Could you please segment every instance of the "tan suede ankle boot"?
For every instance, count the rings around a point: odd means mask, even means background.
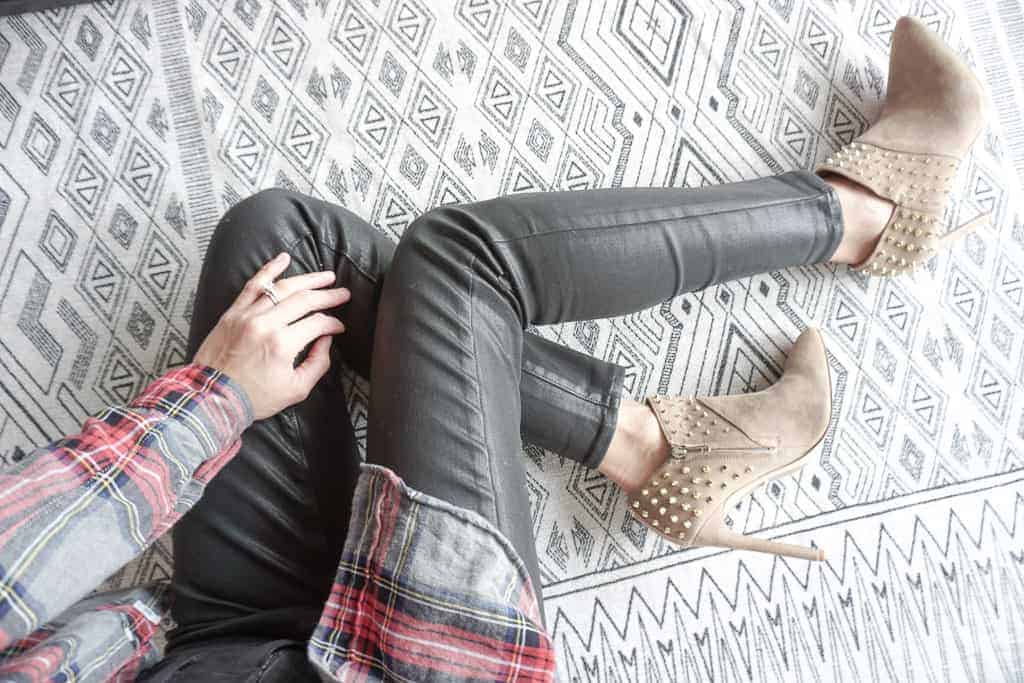
[[[646,401],[654,412],[671,449],[671,456],[652,476],[648,484],[629,499],[630,512],[661,535],[684,547],[713,546],[753,550],[819,561],[824,557],[820,549],[774,542],[733,532],[724,521],[734,502],[764,482],[799,468],[820,446],[831,416],[831,385],[826,353],[819,332],[811,327],[800,335],[786,362],[783,375],[773,386],[757,393],[715,397],[649,397]]]
[[[852,268],[884,277],[910,271],[924,263],[934,252],[957,241],[987,221],[987,215],[980,216],[947,233],[943,229],[945,211],[959,164],[983,129],[988,109],[983,86],[958,56],[920,20],[902,16],[893,31],[886,98],[878,122],[815,169],[817,173],[842,175],[897,205],[870,256]]]

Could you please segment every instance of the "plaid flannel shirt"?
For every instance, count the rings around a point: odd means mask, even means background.
[[[126,407],[111,407],[86,421],[81,432],[34,451],[13,467],[0,472],[0,681],[129,681],[159,657],[150,641],[166,608],[163,584],[86,597],[108,576],[145,549],[192,507],[209,481],[238,451],[241,433],[252,423],[252,408],[242,388],[215,369],[191,363],[157,379]],[[356,487],[352,517],[334,586],[307,649],[310,661],[330,680],[554,680],[555,666],[552,643],[542,627],[537,603],[526,568],[507,540],[481,516],[409,488],[390,469],[364,464]]]

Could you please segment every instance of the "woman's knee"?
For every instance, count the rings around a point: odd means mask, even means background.
[[[233,301],[247,280],[266,262],[289,246],[278,227],[287,220],[285,213],[290,211],[290,193],[275,189],[262,191],[237,203],[226,212],[216,228],[206,251],[194,302],[192,329],[189,336],[193,351],[223,312]]]
[[[388,278],[417,280],[426,271],[433,272],[440,271],[450,274],[470,267],[477,268],[479,264],[489,262],[490,247],[481,229],[476,216],[461,205],[451,205],[433,208],[417,217],[406,229],[399,240]]]
[[[268,188],[260,191],[236,203],[224,214],[215,229],[210,245],[210,253],[225,247],[234,253],[248,245],[262,245],[281,242],[288,238],[281,234],[281,226],[288,224],[290,218],[296,213],[295,200],[298,194],[279,188]]]
[[[413,283],[420,278],[424,269],[434,266],[430,253],[436,250],[438,229],[436,223],[429,218],[431,211],[419,216],[410,223],[403,232],[397,244],[387,278],[388,283],[408,282]]]

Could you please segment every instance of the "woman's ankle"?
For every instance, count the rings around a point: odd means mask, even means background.
[[[856,265],[868,258],[874,249],[895,208],[894,203],[876,195],[860,185],[841,176],[828,174],[823,179],[833,187],[839,199],[843,217],[843,237],[831,259],[833,263]]]
[[[669,445],[653,413],[646,405],[624,398],[620,404],[615,432],[598,470],[629,493],[639,490],[650,477],[669,457]]]

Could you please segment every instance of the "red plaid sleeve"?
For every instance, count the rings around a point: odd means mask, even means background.
[[[482,516],[410,488],[389,468],[364,463],[356,486],[348,532],[332,590],[307,647],[308,657],[325,679],[337,681],[445,681],[450,683],[488,681],[527,681],[548,683],[557,679],[554,645],[541,624],[540,610],[528,572],[509,541]]]
[[[196,502],[207,482],[235,455],[240,443],[240,434],[253,422],[252,407],[242,388],[214,368],[190,364],[159,377],[128,405],[107,408],[85,422],[81,432],[33,451],[13,468],[0,472],[0,660],[5,650],[84,597],[119,567],[140,553],[169,528]]]

